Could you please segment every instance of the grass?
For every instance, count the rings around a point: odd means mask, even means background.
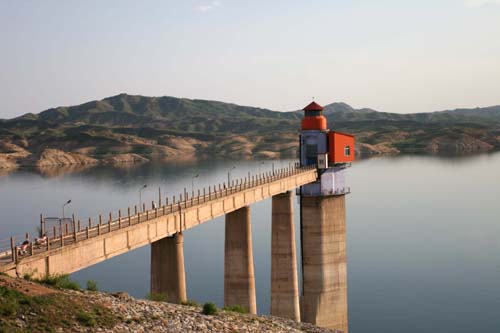
[[[227,306],[223,308],[224,311],[237,312],[235,313],[247,314],[248,312],[248,310],[244,307],[240,305],[235,305],[233,306]]]
[[[187,301],[183,302],[181,302],[181,305],[188,306],[199,306],[199,305],[196,301],[192,300],[190,300],[188,299]]]
[[[36,282],[57,288],[62,289],[67,289],[79,291],[81,288],[78,283],[70,279],[69,275],[63,274],[54,274],[50,275],[47,275],[43,278],[33,280]]]
[[[163,302],[167,302],[167,298],[166,294],[162,293],[150,293],[147,295],[147,299],[152,301]]]
[[[29,296],[14,290],[0,286],[0,332],[54,332],[61,328],[63,331],[73,330],[75,326],[79,325],[87,327],[92,327],[97,326],[107,328],[111,328],[116,324],[117,320],[111,311],[101,305],[89,303],[79,296],[70,296],[60,293],[56,293],[40,296]],[[18,318],[25,318],[26,327],[20,329],[17,325]]]
[[[216,305],[215,304],[211,302],[208,302],[203,305],[202,313],[205,315],[215,315],[218,313],[218,309]]]

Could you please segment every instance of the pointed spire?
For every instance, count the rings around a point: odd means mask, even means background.
[[[322,111],[324,108],[320,105],[314,101],[313,101],[302,110],[304,111]]]

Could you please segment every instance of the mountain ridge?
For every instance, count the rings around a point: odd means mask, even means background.
[[[208,100],[179,98],[169,96],[151,97],[135,95],[120,94],[74,106],[64,106],[48,109],[36,114],[30,113],[11,119],[0,120],[0,164],[23,165],[37,161],[46,149],[57,150],[70,154],[78,154],[99,160],[124,160],[120,156],[138,156],[149,158],[187,159],[212,157],[259,158],[296,157],[297,139],[302,111],[298,110],[278,112],[267,109]],[[335,102],[324,106],[329,128],[357,135],[357,155],[413,153],[467,153],[500,149],[500,106],[470,109],[465,108],[424,113],[402,114],[382,112],[367,108],[356,109],[343,102]],[[52,160],[64,161],[64,157]]]

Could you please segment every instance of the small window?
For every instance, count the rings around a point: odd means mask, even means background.
[[[345,146],[344,151],[344,155],[346,156],[350,156],[350,146]]]
[[[307,144],[306,147],[306,158],[312,158],[316,161],[317,156],[318,154],[317,149],[317,145],[315,144]]]

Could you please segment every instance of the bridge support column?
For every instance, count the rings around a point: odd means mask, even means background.
[[[248,206],[226,214],[225,221],[225,249],[224,272],[224,306],[231,306],[239,305],[245,307],[250,314],[256,314],[256,299],[254,269],[252,246],[250,216],[250,210]]]
[[[163,238],[151,244],[151,293],[160,293],[166,295],[168,301],[174,303],[179,303],[187,301],[185,275],[183,247],[183,237],[182,233],[177,233],[173,236]]]
[[[293,193],[290,191],[272,197],[272,225],[271,258],[271,315],[280,317],[289,318],[299,322],[300,318],[299,296],[297,271],[296,250],[295,234],[293,216]]]
[[[303,269],[303,286],[301,303],[302,315],[302,320],[323,327],[340,330],[346,333],[348,332],[347,301],[346,245],[345,206],[345,196],[302,196],[301,201],[302,261]]]

